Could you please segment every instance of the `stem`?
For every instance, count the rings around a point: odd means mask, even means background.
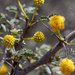
[[[32,37],[30,38],[25,38],[22,40],[31,40],[35,38]],[[21,40],[20,39],[16,39],[15,37],[15,41],[17,40]]]
[[[29,25],[30,27],[32,23],[34,19],[34,18],[38,5],[36,5],[32,18],[30,23]]]
[[[58,29],[58,35],[60,39],[61,37],[61,35],[59,30]]]
[[[24,14],[25,18],[29,19],[27,15],[25,13],[23,9],[19,0],[17,0],[17,1],[22,12]]]
[[[20,39],[16,39],[15,37],[15,41],[17,40],[21,40]]]
[[[25,38],[22,40],[31,40],[35,38],[32,37],[30,38]]]
[[[64,39],[65,38],[61,37],[60,31],[58,31],[58,35],[61,41],[63,41],[65,44],[70,45],[68,42],[64,41]]]
[[[64,41],[64,39],[61,35],[59,29],[58,31],[58,35],[61,41]]]

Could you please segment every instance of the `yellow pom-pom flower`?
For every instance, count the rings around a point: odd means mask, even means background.
[[[64,24],[65,18],[63,16],[57,15],[55,15],[51,17],[49,23],[52,29],[52,31],[57,31],[61,29],[64,29]]]
[[[8,70],[7,67],[3,64],[0,70],[0,75],[4,75],[7,71]]]
[[[59,66],[60,66],[60,71],[61,71],[65,74],[69,74],[74,71],[75,68],[74,63],[72,60],[65,58],[61,61],[61,62]]]
[[[35,42],[40,43],[45,39],[44,34],[41,32],[37,31],[34,35],[33,38]]]
[[[8,47],[12,47],[10,46],[14,45],[15,40],[13,36],[9,35],[5,35],[7,36],[4,36],[3,41],[4,45]]]
[[[35,4],[41,6],[43,4],[44,4],[45,1],[43,0],[33,0],[33,4]]]

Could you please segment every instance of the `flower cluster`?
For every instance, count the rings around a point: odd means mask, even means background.
[[[5,35],[7,36],[4,36],[3,41],[4,45],[8,47],[12,47],[10,46],[14,45],[15,40],[13,36],[9,35]]]
[[[40,43],[45,39],[44,34],[41,32],[37,31],[34,35],[33,38],[35,42]]]
[[[74,66],[74,62],[71,60],[66,58],[62,60],[59,66],[60,66],[60,71],[61,71],[65,74],[69,74],[74,71],[75,67]]]
[[[44,0],[33,0],[33,4],[35,4],[41,6],[43,3],[44,5]]]
[[[64,24],[65,18],[63,16],[57,15],[53,15],[55,16],[52,16],[49,22],[50,25],[52,29],[52,31],[57,31],[61,29],[64,29]]]
[[[0,75],[4,75],[7,71],[7,67],[3,64],[0,70]]]

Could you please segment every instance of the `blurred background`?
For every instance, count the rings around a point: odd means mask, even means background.
[[[61,15],[65,17],[65,29],[61,30],[61,33],[63,37],[64,37],[69,34],[69,33],[75,29],[75,13],[71,10],[69,9],[72,8],[75,12],[75,0],[45,0],[45,3],[41,6],[38,7],[38,11],[37,11],[39,15],[35,16],[35,21],[41,17],[42,16],[46,16],[52,14],[57,14]],[[39,47],[43,44],[45,43],[46,44],[50,44],[48,45],[54,46],[58,41],[56,37],[54,36],[50,36],[50,34],[49,36],[50,32],[41,22],[39,23],[38,23],[28,30],[25,37],[32,37],[33,36],[35,32],[40,31],[42,31],[43,32],[45,36],[45,40],[41,43],[39,43],[39,44],[34,42],[33,40],[27,41],[26,42],[27,46],[26,44],[26,47],[31,49],[34,50],[35,50],[35,47]],[[18,6],[17,1],[18,0],[0,0],[0,13],[8,14],[8,15],[13,17],[14,15],[14,13],[10,13],[4,9],[7,8],[5,7],[12,5]],[[33,5],[33,0],[20,0],[21,4],[26,4],[26,7],[32,6],[30,7],[35,7],[34,3]],[[23,30],[25,24],[22,22],[20,25]],[[44,23],[49,27],[50,27],[48,23],[49,22],[42,22]],[[73,47],[75,51],[75,47],[73,45]],[[31,20],[31,15],[30,18]]]

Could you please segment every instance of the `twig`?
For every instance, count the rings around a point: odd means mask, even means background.
[[[45,27],[50,31],[52,32],[50,28],[45,24],[42,22]],[[54,33],[54,37],[55,35],[59,41],[60,40],[58,36]]]
[[[70,6],[70,10],[74,12],[75,14],[75,12]]]
[[[47,65],[51,72],[51,75],[53,75],[53,72],[49,64],[50,63],[45,64]]]
[[[25,22],[27,21],[21,17],[19,17],[19,19]]]
[[[15,69],[10,63],[5,60],[5,61],[15,72]]]
[[[13,75],[14,70],[12,68],[10,75]],[[14,66],[15,68],[16,62],[11,63],[13,64],[13,68]]]
[[[30,25],[33,26],[37,23],[39,22],[37,21],[34,22]]]
[[[10,75],[10,74],[9,70],[7,73]]]
[[[67,50],[66,46],[62,41],[62,44],[64,48],[65,52],[65,56],[67,57]]]
[[[13,45],[12,49],[13,47],[13,51],[15,51],[15,47]]]
[[[3,58],[3,60],[14,60],[11,58]]]

